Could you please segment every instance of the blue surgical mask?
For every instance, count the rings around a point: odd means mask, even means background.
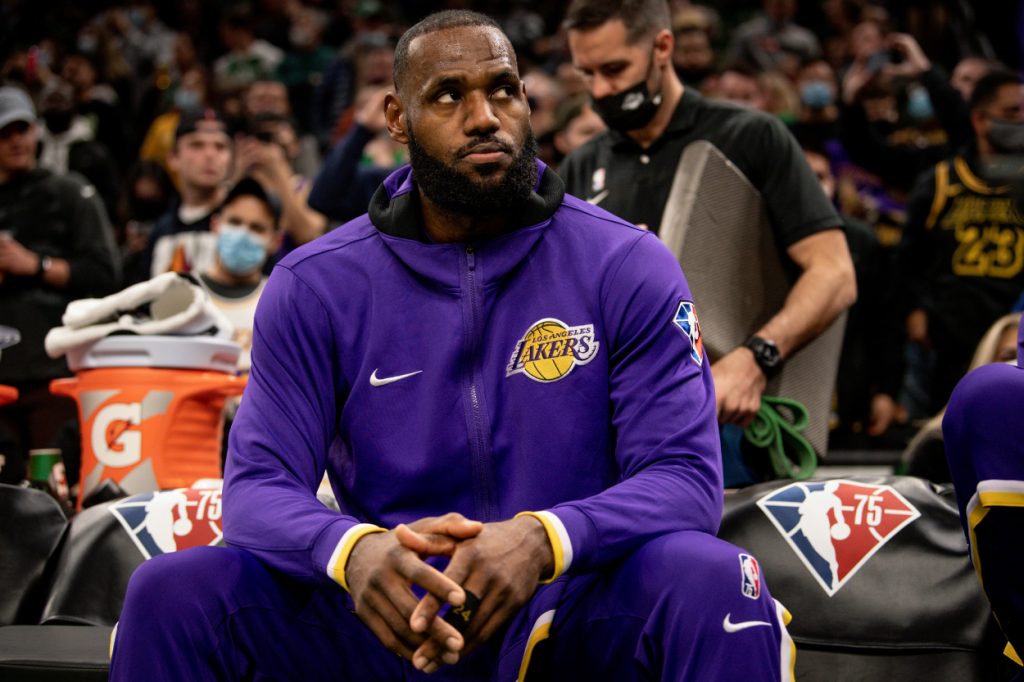
[[[179,87],[174,93],[173,98],[174,106],[181,111],[187,111],[199,109],[201,105],[199,93],[195,91]]]
[[[221,263],[227,271],[236,276],[240,276],[249,274],[261,267],[267,258],[267,242],[253,234],[245,227],[224,222],[220,227],[217,240],[217,252]]]
[[[934,111],[930,97],[926,89],[922,87],[916,87],[909,91],[906,110],[908,115],[913,119],[919,121],[924,121],[933,117]]]
[[[800,97],[803,104],[813,110],[824,110],[833,103],[833,94],[832,90],[827,82],[819,80],[806,82],[800,89]]]

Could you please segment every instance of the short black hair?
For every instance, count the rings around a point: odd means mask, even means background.
[[[395,48],[393,67],[393,78],[395,87],[400,90],[408,66],[410,45],[416,38],[434,32],[453,28],[473,26],[483,26],[496,29],[505,35],[499,24],[489,16],[477,12],[465,10],[448,10],[431,14],[407,30],[400,38]]]
[[[280,221],[283,210],[281,202],[278,196],[264,187],[261,183],[251,176],[244,176],[228,192],[219,210],[222,211],[239,197],[250,196],[262,202],[273,218],[273,228],[276,232],[280,227]]]
[[[969,104],[972,111],[980,109],[989,105],[996,99],[999,89],[1006,85],[1024,83],[1024,78],[1016,72],[1003,68],[996,68],[991,70],[975,84]]]
[[[588,30],[600,26],[613,19],[620,19],[626,27],[627,40],[632,44],[645,40],[662,30],[673,30],[668,3],[664,0],[574,0],[569,7],[563,25],[566,30]]]

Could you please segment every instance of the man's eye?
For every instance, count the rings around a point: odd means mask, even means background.
[[[515,97],[517,91],[512,85],[506,85],[500,87],[494,91],[493,97],[496,99],[507,99]]]
[[[455,92],[451,91],[444,91],[437,96],[435,100],[436,102],[444,104],[454,103],[458,100],[458,96]]]

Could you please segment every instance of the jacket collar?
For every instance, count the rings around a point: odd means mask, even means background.
[[[517,212],[514,230],[498,237],[466,243],[432,244],[425,232],[419,198],[411,167],[403,166],[388,176],[377,190],[370,202],[369,217],[386,245],[399,260],[416,273],[448,288],[458,289],[462,272],[467,266],[467,247],[473,247],[475,265],[480,281],[486,286],[505,276],[527,256],[544,233],[565,194],[564,183],[538,159],[538,179],[533,192]]]

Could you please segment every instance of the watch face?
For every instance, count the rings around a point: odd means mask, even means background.
[[[753,337],[747,344],[754,354],[755,360],[762,369],[766,371],[776,368],[780,363],[780,355],[778,349],[773,342],[757,337]]]
[[[779,362],[779,351],[775,345],[765,341],[760,345],[759,354],[759,358],[763,364],[770,367],[774,367]]]

